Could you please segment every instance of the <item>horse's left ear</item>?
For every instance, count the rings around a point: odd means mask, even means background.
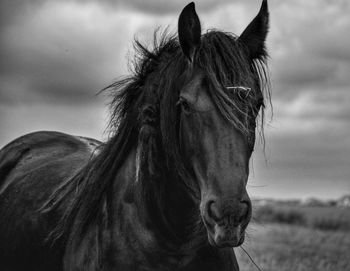
[[[251,59],[262,58],[267,56],[265,44],[265,40],[268,32],[269,24],[269,16],[267,0],[263,0],[262,5],[258,14],[242,33],[238,40],[246,46],[248,50],[249,55]]]
[[[182,11],[179,17],[178,24],[178,31],[179,41],[183,52],[186,57],[192,62],[196,49],[199,47],[200,43],[201,31],[201,27],[199,19],[197,14],[195,10],[195,4],[192,2],[186,6]]]

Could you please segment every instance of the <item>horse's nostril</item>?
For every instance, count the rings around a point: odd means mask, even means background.
[[[216,203],[212,200],[213,201],[209,201],[207,207],[208,216],[216,222],[220,221],[222,218],[222,216]]]
[[[250,206],[251,206],[249,201],[241,201],[240,208],[240,216],[239,218],[240,222],[241,222],[247,218],[248,216],[249,218],[250,212]]]
[[[209,200],[206,205],[206,211],[208,222],[221,224],[224,223],[232,223],[232,225],[237,225],[250,219],[251,212],[251,205],[249,201],[237,201],[235,202],[231,200],[222,201],[218,200]]]

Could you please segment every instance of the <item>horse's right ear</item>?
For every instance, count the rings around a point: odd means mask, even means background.
[[[260,10],[258,14],[242,33],[238,40],[245,45],[248,50],[248,53],[251,59],[262,58],[267,56],[265,45],[265,40],[268,32],[269,24],[269,14],[267,0],[263,0]]]
[[[192,2],[186,6],[182,11],[179,17],[178,24],[178,31],[179,41],[183,52],[186,57],[192,62],[196,50],[200,44],[201,31],[201,27],[199,19],[197,14],[195,10],[195,4]]]

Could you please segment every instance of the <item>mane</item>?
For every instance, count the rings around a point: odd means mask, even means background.
[[[64,213],[49,236],[49,240],[65,239],[69,236],[82,236],[88,227],[98,219],[107,192],[115,181],[118,172],[131,151],[144,142],[151,144],[149,140],[151,133],[157,133],[159,140],[152,143],[163,155],[167,169],[174,172],[179,179],[185,181],[188,173],[181,154],[178,132],[179,126],[179,109],[175,106],[179,96],[179,92],[183,85],[184,73],[188,64],[182,53],[177,36],[164,33],[159,35],[155,31],[153,49],[149,49],[138,41],[134,43],[136,53],[133,63],[133,70],[130,76],[117,81],[104,89],[112,96],[109,126],[110,138],[80,171],[56,190],[42,208],[42,212],[47,213],[54,212],[60,208],[64,209]],[[266,55],[253,61],[248,61],[244,45],[239,42],[234,34],[211,30],[202,35],[200,48],[196,52],[194,63],[205,72],[210,96],[214,104],[225,119],[229,121],[245,134],[249,134],[249,125],[244,117],[248,114],[243,110],[243,106],[253,106],[259,95],[253,93],[249,105],[243,104],[242,99],[237,99],[237,93],[231,93],[225,87],[236,85],[250,85],[260,89],[265,100],[270,100],[270,95],[266,64]],[[156,171],[155,165],[148,165],[149,171]],[[193,188],[193,184],[185,183],[189,189]],[[263,128],[263,112],[260,122]]]

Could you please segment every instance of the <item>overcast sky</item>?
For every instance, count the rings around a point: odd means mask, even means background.
[[[37,130],[55,130],[102,139],[106,139],[104,131],[108,117],[106,105],[108,97],[94,96],[98,91],[120,76],[128,74],[128,57],[132,57],[132,41],[135,36],[149,43],[155,27],[169,25],[171,31],[175,31],[179,12],[189,1],[148,0],[80,1],[0,0],[0,147],[16,137]],[[266,127],[266,159],[258,146],[252,163],[253,168],[249,184],[250,193],[255,197],[296,198],[316,197],[335,198],[350,191],[350,0],[295,0],[291,1],[269,0],[271,20],[271,27],[267,43],[270,56],[269,63],[273,85],[274,119]],[[240,34],[257,12],[261,2],[257,0],[198,0],[195,5],[204,29],[215,28]]]

